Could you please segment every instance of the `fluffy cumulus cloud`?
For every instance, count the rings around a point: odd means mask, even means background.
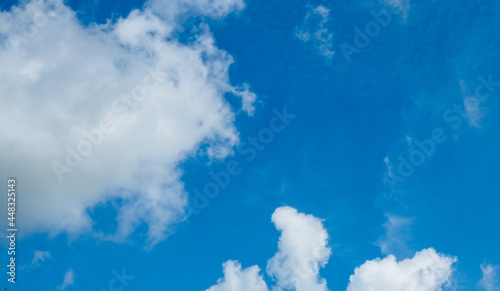
[[[395,291],[433,291],[442,290],[442,287],[450,283],[452,272],[452,266],[456,259],[452,257],[436,253],[435,249],[429,248],[416,253],[414,257],[397,262],[394,256],[390,255],[383,259],[377,259],[366,262],[355,270],[354,274],[350,276],[350,282],[347,291],[384,291],[388,290]]]
[[[295,209],[290,207],[279,207],[272,216],[272,220],[281,234],[278,244],[278,250],[274,257],[267,261],[267,272],[269,276],[275,283],[271,290],[276,291],[288,290],[301,291],[328,291],[326,280],[320,276],[319,270],[326,265],[331,254],[331,250],[328,246],[328,234],[322,223],[322,220],[313,216],[300,213]],[[354,274],[350,276],[348,291],[438,291],[451,283],[453,268],[456,258],[437,253],[434,249],[430,248],[416,253],[413,258],[403,260],[398,262],[394,256],[390,255],[383,259],[378,258],[367,262],[355,269]],[[253,266],[242,270],[242,266],[236,261],[229,261],[224,264],[224,277],[206,291],[269,291],[258,266]]]
[[[302,25],[297,28],[296,36],[303,41],[312,43],[315,46],[319,53],[326,57],[330,58],[334,55],[334,51],[332,50],[333,42],[333,34],[328,30],[327,25],[329,18],[330,10],[322,5],[319,5],[315,7],[310,7],[305,17]]]
[[[325,279],[319,277],[319,269],[325,265],[329,258],[331,251],[327,245],[328,235],[322,224],[321,220],[311,215],[298,213],[296,209],[289,207],[279,207],[272,216],[272,220],[276,227],[281,233],[278,245],[278,252],[267,263],[267,273],[277,282],[272,290],[289,290],[306,291],[327,290]],[[244,291],[268,291],[267,286],[263,280],[258,266],[252,266],[242,271],[240,263],[229,261],[224,264],[224,278],[218,280],[217,284],[206,291]]]
[[[482,274],[483,274],[481,279],[479,283],[479,285],[483,290],[490,291],[496,291],[500,290],[500,284],[498,278],[498,267],[490,264],[482,264],[481,266]]]
[[[0,157],[3,162],[0,172],[1,177],[17,177],[18,190],[23,193],[23,211],[17,215],[26,232],[47,231],[54,235],[63,232],[78,234],[93,231],[93,223],[88,210],[114,200],[118,208],[116,232],[101,234],[104,239],[124,240],[141,224],[146,223],[148,227],[148,245],[153,245],[166,237],[173,223],[182,219],[187,200],[178,166],[186,157],[200,155],[210,158],[222,158],[230,154],[238,139],[238,133],[234,126],[235,114],[225,98],[239,98],[243,110],[252,115],[255,96],[246,84],[232,86],[227,72],[233,58],[217,47],[207,25],[186,29],[193,32],[188,43],[179,41],[176,37],[187,17],[204,16],[219,18],[244,7],[242,0],[187,0],[147,2],[142,10],[134,10],[127,17],[101,25],[82,26],[73,11],[59,0],[32,0],[0,13],[0,125]]]
[[[281,234],[278,244],[278,251],[273,258],[268,261],[267,268],[267,273],[275,279],[279,288],[300,291],[320,291],[327,290],[326,279],[318,277],[320,268],[325,266],[328,261],[331,254],[331,250],[328,246],[328,234],[320,219],[310,215],[299,213],[294,209],[290,207],[281,207],[275,210],[272,216],[272,220]]]
[[[224,274],[224,278],[218,280],[217,285],[211,287],[206,291],[268,291],[267,285],[260,274],[260,268],[257,266],[253,266],[242,270],[241,264],[235,261],[228,261],[223,264]]]

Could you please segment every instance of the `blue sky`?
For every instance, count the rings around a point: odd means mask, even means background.
[[[206,1],[202,0],[102,1],[46,1],[2,2],[0,18],[0,88],[3,107],[0,175],[18,178],[16,283],[3,282],[6,290],[108,290],[113,279],[117,290],[176,290],[245,291],[268,290],[478,290],[500,290],[496,275],[500,260],[498,143],[500,80],[498,61],[500,7],[493,1],[368,0],[358,1]],[[67,146],[75,148],[96,128],[105,133],[78,165],[69,166]],[[124,116],[113,105],[126,105],[122,94],[139,94],[138,83],[148,90]],[[247,276],[223,277],[223,262],[238,261]],[[218,182],[213,177],[229,177],[201,206],[198,194]],[[108,135],[99,124],[108,115],[117,125]],[[310,261],[312,266],[303,277],[294,260]],[[164,71],[167,80],[155,84],[154,69]],[[0,259],[8,263],[7,243],[4,236]],[[53,162],[58,161],[70,170],[58,175]],[[25,26],[38,27],[33,35],[23,36]],[[116,278],[123,271],[131,277],[119,284]],[[24,37],[19,45],[12,44],[13,35]],[[29,21],[39,12],[47,18]],[[386,267],[393,255],[396,259],[393,268]],[[255,265],[261,269],[255,274],[249,271]],[[381,280],[368,281],[371,273]],[[3,198],[1,208],[8,208]]]

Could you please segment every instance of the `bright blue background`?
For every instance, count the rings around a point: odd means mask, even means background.
[[[222,277],[222,263],[229,259],[239,260],[245,268],[255,264],[263,268],[276,251],[279,234],[270,221],[271,214],[278,206],[287,205],[322,218],[329,233],[333,254],[322,274],[331,290],[344,290],[355,267],[382,254],[375,243],[385,232],[386,213],[415,219],[410,227],[411,238],[407,243],[412,253],[431,246],[440,252],[458,257],[455,275],[459,290],[475,290],[481,275],[480,265],[485,262],[500,265],[500,228],[500,201],[498,135],[500,87],[482,106],[486,113],[479,129],[464,124],[457,132],[441,119],[442,112],[464,99],[458,82],[462,79],[472,93],[478,83],[477,76],[491,76],[500,82],[499,56],[500,9],[494,1],[414,1],[406,21],[396,16],[350,64],[343,58],[339,45],[343,41],[353,44],[354,26],[362,27],[371,19],[370,10],[378,11],[383,7],[375,1],[278,1],[248,0],[246,9],[221,21],[208,21],[219,48],[226,50],[236,59],[229,73],[233,84],[248,82],[261,101],[253,118],[238,114],[236,124],[243,140],[267,126],[275,108],[286,108],[297,117],[250,164],[239,154],[227,159],[238,161],[243,169],[210,205],[187,223],[179,225],[173,235],[149,252],[143,250],[144,228],[139,229],[128,244],[121,245],[84,238],[69,242],[65,234],[55,238],[39,235],[20,241],[18,260],[28,266],[35,250],[49,250],[53,257],[37,268],[18,271],[17,290],[56,290],[69,266],[76,274],[75,284],[66,290],[104,290],[112,277],[110,270],[123,268],[136,277],[125,290],[205,290]],[[444,128],[449,138],[393,193],[384,183],[385,165],[383,159],[388,155],[395,162],[398,155],[408,156],[407,136],[425,140],[436,127]],[[310,43],[304,43],[295,36],[296,27],[302,24],[308,5],[323,5],[331,10],[327,27],[333,34],[333,59],[324,58]],[[133,8],[139,8],[142,2],[129,0],[119,1],[68,1],[83,24],[124,16]],[[225,169],[224,161],[207,165],[205,160],[191,159],[184,164],[186,190],[203,187],[210,179],[209,172]],[[104,207],[94,215],[97,224],[108,224],[110,207]],[[2,10],[12,4],[7,1]],[[405,254],[396,254],[400,260]]]

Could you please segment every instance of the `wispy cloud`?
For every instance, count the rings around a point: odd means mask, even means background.
[[[410,0],[380,0],[387,5],[389,5],[396,9],[400,11],[403,18],[404,19],[406,19],[410,10],[411,6],[410,5]]]
[[[303,41],[307,43],[311,43],[315,46],[319,53],[328,58],[330,58],[334,55],[334,51],[332,50],[333,40],[333,34],[328,30],[327,25],[330,19],[329,17],[330,11],[329,9],[321,5],[314,7],[309,7],[307,13],[301,26],[297,28],[296,36]]]
[[[385,229],[385,234],[379,238],[376,244],[380,247],[382,253],[386,255],[391,254],[398,256],[407,257],[411,252],[407,242],[411,239],[410,228],[413,222],[413,219],[394,215],[386,213],[387,222],[383,225]]]
[[[459,81],[461,91],[463,96],[463,109],[464,107],[463,114],[464,118],[468,121],[469,125],[476,128],[480,128],[481,121],[485,115],[480,106],[483,101],[479,98],[478,94],[470,94],[470,89],[466,86],[464,79]]]
[[[51,253],[50,255],[49,251],[45,251],[35,250],[33,259],[32,260],[32,266],[34,267],[39,266],[41,262],[43,262],[47,259],[48,259],[52,258]]]
[[[68,287],[74,285],[75,275],[72,269],[71,268],[67,270],[64,277],[63,282],[60,286],[57,287],[59,291],[60,290],[64,290]]]
[[[479,267],[481,267],[482,273],[482,278],[479,283],[479,286],[483,288],[487,291],[496,291],[500,290],[500,283],[498,279],[498,266],[494,266],[490,264],[483,264]]]

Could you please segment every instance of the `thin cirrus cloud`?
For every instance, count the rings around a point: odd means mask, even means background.
[[[35,250],[34,252],[34,256],[32,260],[32,266],[38,266],[47,259],[51,259],[52,257],[49,251],[45,251]]]
[[[328,58],[332,58],[334,52],[332,48],[333,44],[333,34],[328,30],[327,25],[330,19],[329,15],[331,10],[321,5],[314,7],[309,7],[306,15],[301,26],[296,29],[296,36],[305,43],[311,43],[317,50],[320,54]]]
[[[404,217],[386,213],[387,222],[383,226],[385,229],[385,233],[377,240],[376,245],[380,247],[381,253],[385,255],[393,254],[399,257],[408,257],[411,252],[411,250],[407,243],[411,240],[411,235],[410,228],[413,222],[413,218]]]
[[[410,0],[380,0],[387,5],[389,5],[398,10],[402,13],[403,20],[404,19],[406,19],[410,10],[411,6],[410,4]]]
[[[57,287],[58,290],[64,290],[68,287],[74,285],[75,280],[75,276],[74,272],[71,268],[67,270],[64,277],[63,282],[60,286]]]
[[[494,266],[490,264],[482,264],[481,266],[482,276],[481,280],[480,280],[478,285],[484,290],[489,291],[496,291],[500,290],[500,283],[498,279],[498,266]]]
[[[328,291],[326,280],[320,276],[319,270],[327,264],[332,251],[328,245],[328,234],[322,223],[322,220],[313,216],[300,213],[295,209],[290,207],[279,207],[271,217],[277,229],[282,232],[278,244],[278,252],[267,263],[267,273],[276,284],[271,290],[320,291]],[[413,257],[398,262],[393,255],[368,261],[355,269],[354,274],[350,276],[347,291],[388,291],[437,291],[450,284],[453,270],[453,264],[458,260],[453,257],[437,253],[432,247],[416,253]],[[236,261],[229,261],[223,264],[224,270],[224,277],[218,280],[216,284],[205,291],[268,291],[269,289],[258,266],[253,266],[245,269]]]
[[[133,10],[127,17],[101,25],[82,26],[73,11],[59,0],[34,0],[0,13],[0,82],[2,106],[0,110],[0,157],[4,165],[0,169],[1,177],[17,177],[19,190],[24,194],[23,211],[17,215],[26,233],[45,232],[55,235],[64,232],[74,235],[95,232],[89,210],[110,201],[119,201],[116,232],[97,234],[104,239],[122,241],[131,235],[139,224],[147,223],[147,246],[152,246],[167,237],[173,223],[182,220],[188,199],[180,178],[183,174],[178,165],[188,156],[203,155],[212,159],[226,157],[240,138],[234,124],[235,114],[226,99],[225,93],[231,93],[240,100],[243,111],[253,115],[255,95],[246,84],[234,86],[230,83],[228,69],[234,59],[216,46],[214,38],[205,24],[192,28],[192,42],[182,44],[175,36],[186,18],[200,16],[220,18],[245,8],[242,0],[222,1],[193,0],[166,1],[154,0],[146,3],[141,10]]]
[[[460,86],[460,90],[462,94],[463,98],[463,110],[462,117],[466,119],[470,126],[476,128],[480,128],[482,119],[485,117],[485,113],[481,109],[481,103],[483,103],[486,98],[482,98],[477,94],[470,94],[471,92],[470,88],[466,84],[464,80],[459,81]]]

